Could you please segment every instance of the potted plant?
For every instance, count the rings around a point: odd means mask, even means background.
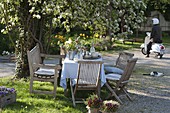
[[[93,94],[89,96],[84,102],[86,105],[87,110],[88,108],[88,113],[98,113],[99,112],[99,108],[102,106],[103,102],[100,97],[99,97],[95,94]]]
[[[102,102],[104,103],[103,104],[101,108],[101,112],[104,113],[115,113],[118,109],[120,105],[117,101],[110,100],[106,100]]]
[[[16,101],[16,90],[13,88],[7,88],[4,86],[0,86],[0,108],[1,108],[7,105]]]

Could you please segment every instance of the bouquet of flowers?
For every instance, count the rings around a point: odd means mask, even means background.
[[[66,49],[66,50],[70,51],[70,50],[74,51],[72,50],[76,50],[77,41],[73,41],[70,37],[68,40],[68,41],[65,42],[64,46]]]
[[[120,105],[118,102],[110,100],[109,101],[107,100],[102,102],[104,103],[103,104],[101,108],[101,111],[108,113],[113,113],[117,111]]]
[[[86,99],[84,103],[89,107],[92,108],[100,108],[102,106],[103,102],[101,99],[101,97],[100,99],[97,95],[93,94],[94,95],[91,95]]]
[[[16,93],[16,90],[13,88],[7,88],[4,86],[0,86],[0,98],[1,98],[10,94],[15,93]]]

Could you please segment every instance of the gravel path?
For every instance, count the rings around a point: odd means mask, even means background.
[[[14,76],[15,72],[15,63],[6,63],[2,62],[4,63],[0,63],[0,77],[13,76]]]
[[[162,59],[154,58],[154,55],[151,55],[150,58],[145,58],[145,56],[141,53],[139,49],[138,49],[127,51],[128,52],[134,53],[138,60],[136,65],[132,76],[130,80],[132,81],[128,84],[128,90],[133,100],[132,102],[127,99],[128,98],[122,97],[123,101],[124,104],[122,105],[121,106],[117,113],[170,113],[170,48],[166,48],[166,53],[163,57]],[[13,63],[0,63],[0,77],[9,76],[14,75],[15,64]],[[106,64],[107,63],[114,63],[116,58],[118,57],[118,53],[114,53],[116,54],[108,54],[103,58]],[[160,77],[145,76],[144,73],[149,73],[152,71],[156,71],[164,73],[164,76]]]
[[[166,48],[166,53],[163,57],[162,59],[155,58],[153,54],[151,54],[150,58],[145,58],[145,56],[141,53],[139,49],[138,49],[127,51],[136,54],[133,56],[138,58],[138,60],[134,70],[133,74],[130,80],[132,81],[128,84],[128,90],[133,100],[132,102],[127,99],[126,97],[122,97],[124,103],[120,108],[117,113],[170,113],[170,48]],[[159,72],[164,73],[164,76],[160,77],[155,77],[143,75],[145,73],[150,73],[151,71],[155,71]],[[118,53],[113,55],[108,55],[104,58],[108,64],[118,57]]]

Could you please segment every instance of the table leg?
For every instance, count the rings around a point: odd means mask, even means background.
[[[64,89],[64,96],[68,97],[67,96],[68,94],[68,90],[66,89]]]
[[[69,94],[68,89],[70,86],[70,82],[69,84],[70,80],[70,79],[67,78],[66,80],[67,84],[67,88],[65,89],[64,90],[64,95],[66,98]]]

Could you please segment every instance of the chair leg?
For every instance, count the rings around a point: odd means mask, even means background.
[[[70,79],[70,85],[72,98],[73,106],[75,107],[76,106],[74,94],[73,90],[72,81]]]
[[[122,89],[123,91],[126,95],[129,100],[132,101],[132,100],[126,89],[122,88],[124,89]]]
[[[100,79],[98,85],[97,89],[97,93],[98,97],[102,96],[100,95],[101,89],[101,83]]]
[[[123,104],[123,103],[117,95],[114,90],[110,87],[108,83],[106,82],[105,84],[108,89],[109,89],[112,94],[112,96],[114,96],[119,102],[119,103]]]
[[[30,81],[30,93],[33,93],[33,78],[31,78]]]
[[[54,98],[56,98],[57,85],[57,81],[58,75],[55,75],[54,78],[54,91],[53,89]]]

